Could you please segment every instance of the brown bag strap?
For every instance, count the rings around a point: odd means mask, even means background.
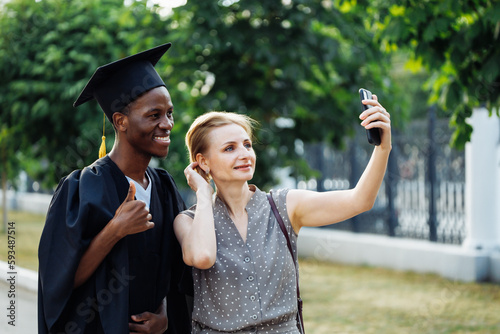
[[[302,309],[302,300],[300,294],[298,272],[296,265],[295,257],[292,248],[290,239],[284,223],[281,217],[274,201],[272,197],[271,191],[267,196],[269,202],[271,206],[272,211],[277,220],[280,227],[287,241],[287,246],[292,257],[293,261],[296,271],[296,287],[297,291],[298,313],[298,324],[300,327],[301,333],[305,333],[303,322]]]

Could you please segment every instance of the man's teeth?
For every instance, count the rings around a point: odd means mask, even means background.
[[[153,137],[157,140],[163,141],[167,141],[169,140],[169,136],[165,136],[167,137]]]

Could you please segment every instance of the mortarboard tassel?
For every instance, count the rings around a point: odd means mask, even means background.
[[[102,158],[106,156],[106,150],[105,139],[106,137],[104,136],[105,132],[105,116],[103,113],[103,133],[102,140],[99,151],[99,158]]]
[[[104,158],[102,157],[106,156],[106,152],[105,139],[107,137],[103,136],[102,137],[102,142],[100,146],[99,153],[99,158]]]

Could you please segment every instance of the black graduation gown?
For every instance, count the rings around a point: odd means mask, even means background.
[[[80,287],[73,289],[74,276],[80,260],[91,241],[111,219],[127,195],[129,184],[125,176],[114,162],[107,155],[90,166],[72,173],[61,180],[50,204],[39,247],[38,320],[39,333],[93,333],[120,334],[127,333],[131,315],[147,311],[155,312],[166,295],[169,326],[167,333],[178,334],[190,333],[190,316],[183,293],[190,290],[191,278],[189,269],[183,264],[180,247],[173,232],[173,219],[185,206],[170,175],[165,170],[148,168],[152,186],[150,211],[155,225],[153,229],[125,237],[117,243],[89,279]]]

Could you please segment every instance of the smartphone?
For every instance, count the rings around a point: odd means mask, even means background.
[[[367,138],[369,143],[376,146],[380,145],[381,141],[380,134],[380,129],[378,128],[371,128],[373,129],[368,129],[366,130]],[[361,100],[370,99],[372,99],[372,94],[370,91],[360,87],[359,91]],[[363,108],[363,111],[369,108],[373,107],[374,106],[368,105],[366,105],[362,104]]]

